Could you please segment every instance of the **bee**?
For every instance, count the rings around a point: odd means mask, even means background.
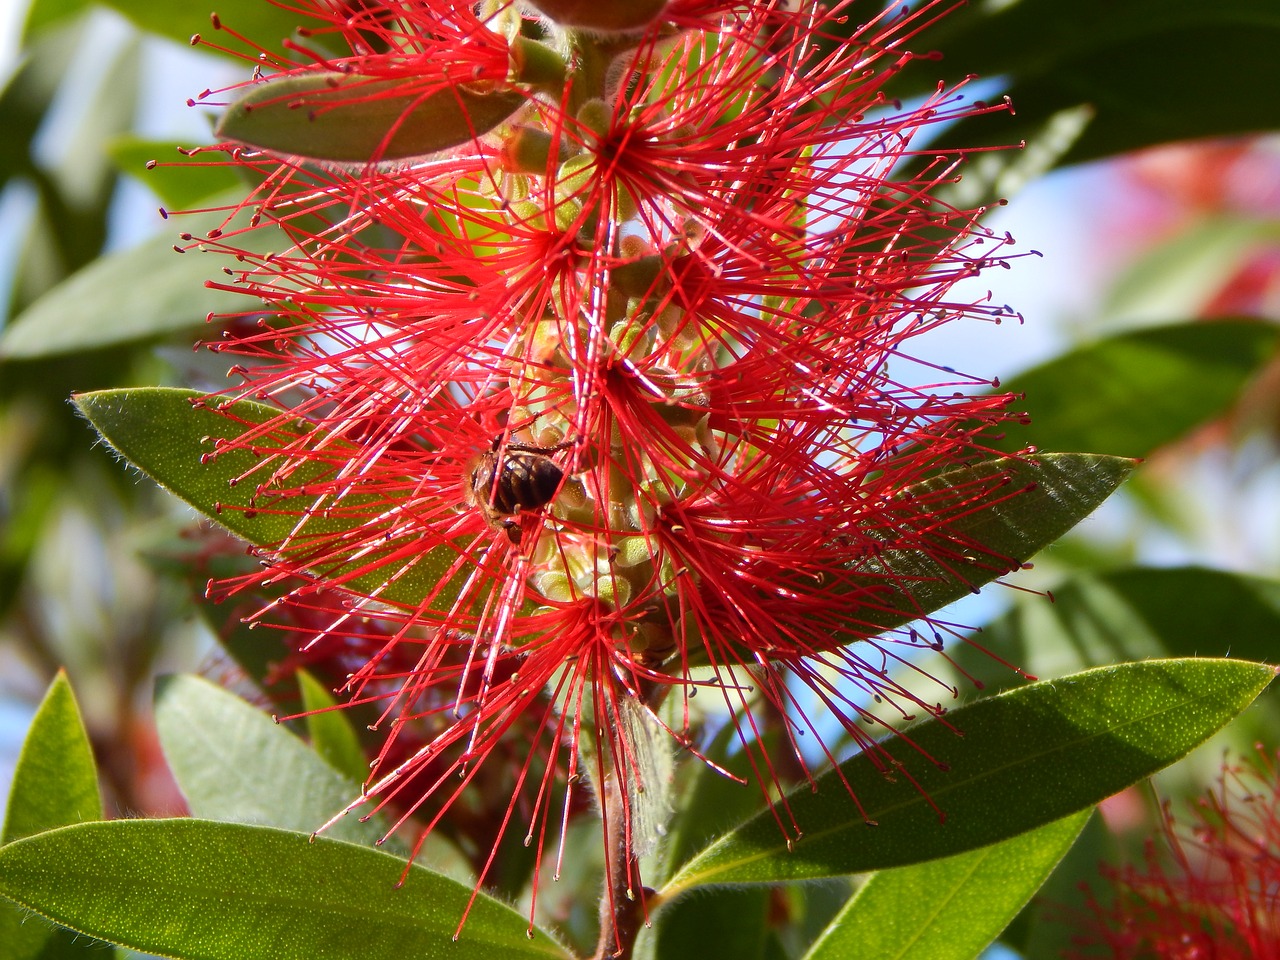
[[[496,437],[492,446],[473,461],[464,479],[464,492],[467,502],[478,509],[490,527],[505,532],[511,543],[519,545],[522,533],[517,516],[523,511],[535,510],[548,504],[555,498],[564,478],[564,470],[546,455],[572,445],[568,443],[545,447],[511,443],[503,444]]]

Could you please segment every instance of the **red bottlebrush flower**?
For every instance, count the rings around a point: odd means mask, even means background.
[[[1224,763],[1216,788],[1196,803],[1189,828],[1177,823],[1168,804],[1164,805],[1161,837],[1147,843],[1143,866],[1102,867],[1102,875],[1115,899],[1108,903],[1088,895],[1094,921],[1075,942],[1088,949],[1079,956],[1158,957],[1173,960],[1273,960],[1280,957],[1280,771],[1276,756],[1259,745],[1252,758],[1241,764]]]
[[[280,603],[306,609],[320,590],[343,592],[342,609],[314,632],[322,638],[363,620],[379,624],[383,640],[343,688],[356,701],[381,700],[389,735],[366,795],[433,829],[508,737],[536,746],[518,770],[501,826],[523,829],[538,848],[557,831],[552,802],[569,811],[580,774],[592,781],[618,868],[607,897],[642,890],[636,858],[661,830],[662,802],[652,800],[663,736],[692,747],[689,711],[656,712],[667,693],[715,689],[749,732],[768,714],[783,717],[790,735],[812,727],[791,680],[809,687],[860,745],[878,752],[861,693],[885,699],[899,711],[939,713],[886,676],[915,631],[873,639],[911,615],[917,575],[888,558],[922,556],[914,571],[970,562],[968,542],[949,526],[1001,483],[997,477],[930,493],[927,504],[902,495],[921,481],[986,454],[980,432],[1003,419],[1008,398],[986,395],[990,383],[910,360],[910,341],[943,323],[997,319],[1008,311],[956,297],[954,284],[999,261],[986,248],[1006,243],[934,196],[960,159],[911,147],[921,129],[991,108],[964,105],[953,89],[904,109],[885,98],[881,87],[913,58],[898,47],[931,11],[868,23],[850,39],[827,37],[825,25],[849,13],[802,4],[673,2],[634,36],[597,38],[524,20],[517,7],[419,0],[392,0],[370,11],[318,3],[314,12],[352,51],[283,70],[311,87],[262,86],[224,127],[233,160],[260,174],[251,222],[278,224],[293,245],[266,256],[239,248],[230,226],[208,243],[240,258],[226,286],[262,299],[214,349],[240,357],[235,395],[273,402],[284,412],[221,448],[253,451],[264,505],[277,493],[306,497],[296,536],[262,551],[267,567],[253,582],[304,578]],[[420,104],[464,91],[520,104],[441,153],[400,157],[398,131],[421,128]],[[319,144],[317,159],[287,156],[243,117],[287,102],[315,124],[296,143]],[[328,152],[326,126],[339,113],[361,128],[369,162],[351,163],[346,142]],[[396,745],[424,723],[430,732],[407,754]],[[546,80],[549,51],[564,66],[558,88]]]

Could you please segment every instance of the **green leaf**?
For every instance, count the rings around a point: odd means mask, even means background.
[[[1280,662],[1280,581],[1194,567],[1180,568],[1138,568],[1078,577],[1054,589],[1052,604],[1039,596],[1020,604],[983,629],[979,638],[983,647],[1001,650],[1002,656],[1034,674],[1053,676],[1067,671],[1124,660],[1165,656],[1226,656],[1268,662]],[[948,652],[960,668],[996,688],[1009,682],[1009,672],[981,651],[959,645]]]
[[[1076,163],[1170,141],[1269,130],[1280,126],[1280,99],[1262,93],[1280,88],[1280,7],[1272,0],[1231,0],[1210,4],[1197,0],[1080,0],[1066,5],[1058,0],[1021,0],[1015,3],[976,3],[954,11],[910,43],[913,50],[939,49],[945,56],[940,69],[934,61],[912,69],[892,91],[899,96],[930,89],[943,71],[955,81],[969,74],[1003,79],[999,92],[1010,94],[1018,111],[1014,117],[978,117],[947,128],[947,144],[1015,144],[1021,139],[1031,140],[1054,115],[1086,104],[1095,117],[1062,160]]]
[[[305,671],[298,671],[298,679],[304,711],[312,711],[305,718],[311,742],[319,756],[345,777],[358,784],[366,781],[370,769],[356,734],[346,714],[334,708],[338,702],[331,692]]]
[[[443,87],[429,92],[400,80],[386,81],[346,74],[326,73],[284,77],[257,84],[227,108],[217,128],[218,136],[276,152],[334,162],[366,163],[375,160],[392,160],[426,155],[467,143],[502,122],[527,101],[524,94],[511,91],[476,92],[465,87]]]
[[[1273,667],[1244,661],[1190,659],[1140,662],[1107,667],[1035,684],[976,702],[946,717],[917,725],[883,746],[912,776],[884,777],[871,756],[860,754],[818,780],[816,791],[805,786],[787,797],[788,808],[804,833],[788,842],[770,812],[759,814],[694,857],[659,893],[664,899],[701,884],[748,883],[817,878],[898,866],[955,854],[1002,840],[1091,806],[1185,755],[1247,706],[1275,676]],[[846,778],[865,814],[865,822],[839,778]],[[935,759],[937,765],[908,760],[914,752]]]
[[[1145,457],[1160,446],[1181,437],[1198,424],[1221,414],[1234,402],[1243,386],[1275,353],[1280,329],[1269,323],[1243,320],[1184,324],[1123,334],[1076,350],[1015,377],[1001,388],[1026,395],[1017,407],[1030,415],[1029,429],[1013,429],[995,446],[1012,451],[1031,443],[1050,449],[1081,449],[1127,457]]]
[[[535,929],[529,939],[525,917],[483,894],[477,896],[457,943],[452,938],[472,894],[469,888],[417,866],[405,873],[404,861],[376,850],[266,827],[185,819],[177,820],[122,820],[73,826],[42,834],[0,848],[0,893],[71,928],[139,950],[193,960],[278,960],[447,958],[453,960],[566,957],[567,953],[548,934]]]
[[[910,549],[888,550],[867,564],[868,599],[857,612],[862,624],[879,631],[901,626],[974,592],[985,583],[1013,571],[1088,515],[1119,486],[1135,466],[1130,460],[1084,454],[1042,454],[1030,459],[996,459],[945,473],[909,488],[899,499],[918,505],[921,533]],[[903,584],[896,592],[885,596],[885,582]],[[969,491],[967,496],[956,498],[954,491]],[[934,557],[953,558],[945,564]]]
[[[1014,949],[1025,958],[1068,957],[1076,947],[1070,942],[1076,931],[1071,924],[1063,922],[1064,916],[1082,916],[1088,909],[1083,883],[1096,880],[1100,862],[1120,862],[1128,856],[1122,852],[1122,843],[1106,825],[1103,817],[1092,817],[1032,900],[999,937],[1000,942]],[[1129,836],[1131,846],[1136,838]]]
[[[156,724],[165,757],[195,817],[261,824],[313,833],[359,794],[358,782],[348,781],[291,732],[231,693],[196,676],[177,675],[157,681]],[[333,838],[374,845],[382,836],[385,829],[373,820],[363,822],[353,813],[325,832]]]
[[[54,827],[102,818],[102,808],[95,761],[73,692],[64,672],[59,671],[34,717],[16,766],[0,844],[11,842]]]
[[[1170,238],[1149,248],[1124,270],[1109,290],[1100,310],[1109,323],[1160,323],[1171,317],[1200,315],[1255,253],[1274,250],[1280,242],[1280,220],[1237,214],[1227,214],[1204,218],[1187,226]]]
[[[1091,813],[1086,810],[1022,835],[963,854],[896,869],[880,871],[869,878],[805,956],[804,960],[835,960],[855,956],[877,957],[881,960],[971,960],[990,944],[1036,892],[1075,840]]]
[[[751,756],[746,749],[731,750],[740,743],[736,724],[726,723],[702,755],[742,781],[731,779],[700,760],[693,760],[683,765],[686,782],[677,792],[680,799],[679,807],[670,825],[670,831],[662,845],[662,872],[659,877],[668,877],[703,847],[708,838],[718,836],[759,809],[765,798],[753,778]],[[669,698],[668,704],[675,704],[679,698]]]
[[[0,844],[6,844],[60,826],[101,819],[102,811],[95,760],[71,687],[64,672],[57,673],[33,719],[15,768]],[[6,960],[53,960],[85,956],[88,950],[102,956],[102,945],[85,943],[65,931],[32,919],[12,903],[0,903],[0,939]]]
[[[54,356],[168,334],[205,325],[207,314],[251,310],[253,302],[243,294],[207,288],[204,284],[225,266],[224,257],[203,255],[197,248],[180,255],[174,248],[175,237],[157,237],[127,250],[100,257],[44,294],[13,320],[0,336],[0,358],[29,359]],[[263,253],[287,245],[278,229],[269,226],[240,235],[236,242],[245,248]],[[193,235],[202,235],[225,222],[225,212],[183,217],[182,227]]]
[[[117,170],[133,178],[156,194],[167,208],[176,210],[190,208],[205,198],[232,191],[243,184],[235,168],[210,161],[209,155],[189,156],[181,151],[180,145],[169,141],[143,140],[133,135],[114,139],[108,147],[109,155]]]
[[[153,32],[187,46],[194,34],[201,34],[213,42],[231,48],[227,54],[207,44],[198,48],[208,53],[234,57],[237,63],[245,64],[244,57],[235,55],[235,51],[252,55],[252,51],[228,35],[215,33],[210,17],[213,5],[186,0],[103,0],[111,7],[145,30]],[[284,38],[298,40],[296,32],[300,26],[319,27],[323,22],[299,12],[295,6],[261,2],[257,0],[220,0],[215,7],[222,23],[266,48],[282,50]]]
[[[21,33],[22,44],[25,48],[35,37],[49,27],[55,25],[84,11],[91,5],[91,0],[33,0],[28,7]]]
[[[765,888],[726,887],[699,892],[697,896],[681,900],[661,912],[637,949],[642,960],[705,960],[708,956],[732,958],[736,960],[757,960],[764,956],[768,928],[770,891]]]
[[[316,510],[315,498],[307,495],[275,496],[257,490],[254,481],[236,482],[252,475],[261,462],[248,450],[225,451],[205,464],[202,460],[219,438],[234,438],[257,424],[279,419],[268,446],[288,443],[309,429],[309,425],[289,420],[274,408],[248,401],[229,403],[190,391],[162,387],[100,391],[75,397],[76,406],[115,450],[162,486],[241,537],[261,546],[277,546],[290,540],[303,543],[323,543],[364,522],[355,496],[346,498],[341,515],[327,516]],[[329,562],[321,572],[332,581],[390,602],[416,605],[430,593],[433,604],[450,605],[465,574],[458,574],[453,583],[436,588],[458,556],[452,549],[417,552],[393,582],[371,553],[350,564]],[[385,541],[387,553],[411,546],[417,533]],[[302,487],[325,468],[317,464],[312,474],[296,470],[289,483]],[[216,405],[231,415],[224,416],[209,407]],[[352,569],[369,570],[352,577]],[[265,498],[270,509],[262,509]]]

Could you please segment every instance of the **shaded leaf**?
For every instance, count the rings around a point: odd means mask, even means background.
[[[892,90],[900,96],[930,90],[942,72],[955,81],[969,74],[1003,79],[998,88],[1013,98],[1018,115],[963,121],[947,130],[947,144],[1015,143],[1030,139],[1055,115],[1086,104],[1095,116],[1063,158],[1064,163],[1081,162],[1170,141],[1268,130],[1280,126],[1280,99],[1260,94],[1280,87],[1280,59],[1272,54],[1280,43],[1280,8],[1271,0],[1231,0],[1213,5],[1194,0],[1082,0],[1067,5],[1055,0],[1022,0],[1016,3],[971,4],[953,11],[911,42],[912,50],[940,50],[946,59],[910,70]]]
[[[770,891],[764,888],[723,887],[701,890],[663,910],[655,919],[653,928],[645,934],[650,942],[636,947],[641,960],[705,960],[709,956],[730,957],[736,960],[755,960],[764,956],[768,924]]]
[[[1017,405],[1031,416],[1029,429],[1013,429],[995,446],[1012,451],[1031,443],[1047,448],[1088,450],[1127,457],[1145,457],[1158,447],[1180,437],[1199,424],[1223,413],[1237,397],[1242,387],[1275,352],[1280,329],[1269,323],[1242,320],[1206,323],[1191,323],[1126,333],[1078,349],[1013,378],[1001,388],[1026,395]]]
[[[1227,656],[1273,663],[1280,662],[1280,581],[1196,567],[1177,568],[1138,568],[1078,577],[1054,589],[1053,601],[1032,597],[985,627],[977,638],[983,647],[998,649],[1004,657],[1033,673],[1049,676],[1121,660],[1166,656]],[[960,667],[994,689],[1011,682],[1009,669],[1001,667],[978,649],[957,645],[948,652]]]
[[[876,632],[901,626],[972,593],[991,580],[1015,570],[1086,517],[1121,484],[1135,465],[1130,461],[1112,457],[1065,453],[1038,455],[1030,459],[998,459],[947,472],[909,488],[899,499],[918,505],[922,531],[910,549],[888,550],[866,563],[868,596],[860,598],[859,619]],[[886,596],[885,582],[903,585]],[[970,497],[957,499],[953,491],[975,491]]]
[[[672,820],[669,833],[662,845],[662,877],[669,876],[709,842],[759,809],[764,799],[759,786],[754,782],[749,753],[744,749],[734,749],[740,743],[738,729],[731,722],[725,724],[703,753],[706,758],[743,782],[732,779],[700,761],[684,764],[680,772],[686,776],[686,783],[678,790],[679,808]]]
[[[130,136],[117,138],[109,145],[108,152],[118,171],[133,178],[156,194],[168,209],[185,209],[206,198],[231,191],[241,185],[240,175],[230,166],[211,162],[207,155],[188,156],[180,151],[179,145],[168,141],[145,140]]]
[[[946,717],[917,725],[885,746],[912,775],[887,779],[865,753],[820,778],[816,792],[804,787],[788,796],[788,808],[804,833],[789,842],[769,811],[756,816],[697,855],[660,892],[668,897],[700,884],[771,882],[839,875],[908,864],[984,846],[1082,810],[1180,758],[1244,709],[1275,676],[1272,667],[1239,660],[1155,660],[1107,667],[1035,684],[976,702]],[[909,761],[913,751],[935,759],[938,765]],[[855,807],[839,777],[845,777],[859,800]]]
[[[391,160],[428,155],[466,143],[496,126],[527,102],[524,93],[506,91],[475,91],[462,87],[444,87],[427,92],[417,89],[397,94],[405,85],[401,79],[388,81],[337,73],[311,74],[272,79],[253,86],[225,110],[216,131],[220,137],[280,153],[335,162],[366,163],[373,160]]]
[[[396,857],[363,847],[260,826],[184,819],[176,820],[120,820],[62,828],[0,848],[0,893],[71,928],[139,950],[194,960],[314,960],[357,957],[363,960],[402,960],[406,957],[463,959],[566,957],[566,952],[542,930],[526,937],[527,921],[515,911],[481,894],[475,900],[459,940],[452,939],[473,892],[467,887],[415,865],[399,885],[406,863]]]
[[[876,957],[882,960],[971,960],[995,939],[1042,884],[1073,843],[1091,813],[1084,811],[996,844],[954,856],[872,874],[810,950],[804,960],[838,960],[854,956]]]
[[[1028,958],[1068,956],[1074,946],[1071,941],[1076,931],[1072,924],[1063,922],[1063,917],[1072,915],[1072,911],[1087,911],[1087,899],[1081,884],[1098,878],[1098,865],[1103,862],[1117,862],[1124,858],[1118,839],[1106,825],[1103,817],[1093,817],[1087,823],[1075,842],[1031,901],[1000,937],[1000,942],[1012,947]]]
[[[321,758],[353,783],[363,783],[368,776],[370,767],[346,713],[333,709],[337,701],[331,692],[305,671],[298,671],[298,680],[303,709],[307,711],[321,711],[311,713],[305,718],[312,745]]]
[[[307,832],[315,831],[359,794],[358,783],[342,776],[292,733],[231,693],[196,676],[177,675],[157,681],[156,724],[166,759],[195,817],[261,824]],[[338,822],[326,834],[336,839],[372,844],[380,839],[384,830],[376,820],[362,823],[355,813]]]

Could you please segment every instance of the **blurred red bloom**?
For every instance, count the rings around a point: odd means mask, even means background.
[[[1084,950],[1078,956],[1130,958],[1156,957],[1174,960],[1274,960],[1280,957],[1280,771],[1276,756],[1259,745],[1255,754],[1241,764],[1224,763],[1216,788],[1197,802],[1189,828],[1176,821],[1168,804],[1164,806],[1161,837],[1147,842],[1143,866],[1101,867],[1109,891],[1102,899],[1090,894],[1093,921],[1076,941]]]
[[[783,718],[789,738],[814,727],[793,680],[808,688],[857,744],[874,751],[886,723],[865,708],[873,697],[902,714],[936,712],[887,675],[920,634],[904,629],[916,584],[971,558],[968,540],[949,526],[1000,487],[1000,477],[910,495],[920,481],[989,454],[981,437],[1008,416],[991,383],[911,358],[911,342],[942,324],[1013,316],[954,286],[998,262],[1006,242],[939,198],[962,157],[912,145],[921,130],[990,109],[942,89],[905,108],[880,91],[914,57],[899,48],[933,12],[878,17],[843,38],[831,34],[850,6],[673,2],[645,28],[611,40],[560,32],[505,5],[397,0],[349,10],[318,2],[312,12],[352,53],[281,66],[291,78],[336,77],[299,101],[314,114],[381,103],[404,110],[363,164],[229,145],[223,149],[261,181],[249,203],[253,222],[198,241],[238,257],[226,286],[261,299],[214,348],[239,358],[234,396],[276,403],[283,413],[221,449],[253,451],[262,510],[284,497],[305,497],[296,536],[262,551],[266,571],[218,590],[302,577],[278,604],[305,608],[322,589],[344,596],[315,639],[377,623],[381,643],[343,682],[353,701],[382,701],[388,740],[365,792],[377,809],[389,802],[431,830],[502,742],[517,730],[531,757],[514,777],[523,829],[539,851],[586,776],[605,811],[606,842],[624,868],[609,897],[641,890],[637,858],[662,831],[662,742],[694,747],[688,699],[702,686],[726,701],[750,750],[762,711]],[[389,158],[418,104],[463,85],[469,95],[519,99],[505,118],[430,156]],[[240,247],[245,230],[274,223],[288,240],[270,256]],[[433,733],[406,755],[392,745],[428,717]],[[540,58],[555,54],[568,71],[554,86]],[[683,709],[656,710],[672,689],[684,695]],[[764,753],[752,754],[763,781],[775,776]]]

